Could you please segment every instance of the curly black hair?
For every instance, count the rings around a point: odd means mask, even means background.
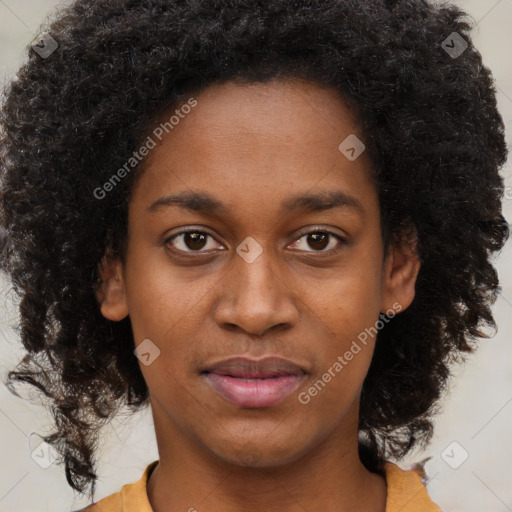
[[[45,29],[59,46],[45,58],[29,48],[28,59],[3,92],[0,120],[0,225],[5,233],[0,263],[20,300],[20,335],[27,354],[7,378],[9,389],[16,380],[36,387],[50,400],[56,431],[45,438],[61,455],[69,485],[83,494],[89,485],[94,496],[98,430],[124,406],[133,412],[149,404],[149,393],[135,356],[130,318],[115,323],[102,317],[96,295],[101,257],[107,253],[124,261],[129,196],[142,164],[100,200],[95,193],[132,155],[159,116],[192,93],[228,80],[254,83],[283,78],[300,78],[336,89],[357,115],[379,191],[383,235],[386,244],[415,228],[420,265],[414,302],[379,331],[373,360],[363,386],[360,407],[360,457],[369,470],[380,471],[385,460],[403,457],[413,446],[426,444],[432,436],[432,419],[454,363],[476,348],[479,338],[489,337],[484,328],[496,326],[490,309],[500,290],[491,254],[502,249],[510,230],[500,210],[504,183],[498,172],[507,156],[502,119],[497,111],[494,82],[470,38],[471,21],[458,7],[415,0],[78,0],[60,11]],[[469,46],[458,56],[446,51],[446,42],[454,33]]]

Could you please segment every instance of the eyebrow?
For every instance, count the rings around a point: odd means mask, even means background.
[[[309,212],[320,212],[338,208],[347,208],[355,210],[362,214],[366,213],[360,201],[354,197],[342,191],[323,191],[318,193],[313,193],[298,194],[285,199],[282,203],[282,209],[290,213]],[[147,209],[148,212],[153,213],[166,208],[175,206],[195,212],[212,215],[226,215],[230,211],[227,205],[215,198],[205,193],[187,191],[176,194],[162,197],[150,205]]]

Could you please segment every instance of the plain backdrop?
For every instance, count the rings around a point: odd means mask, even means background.
[[[458,368],[443,403],[443,412],[437,419],[434,439],[426,451],[413,453],[399,464],[406,469],[414,462],[430,457],[426,467],[429,493],[445,512],[512,512],[512,474],[510,462],[512,458],[512,363],[510,338],[512,333],[512,280],[511,247],[510,241],[496,261],[503,290],[493,309],[499,330],[495,338],[482,342],[480,350]],[[67,512],[87,505],[87,500],[74,495],[65,478],[63,466],[55,464],[43,470],[31,457],[31,451],[42,441],[34,434],[47,434],[51,427],[49,412],[39,405],[13,396],[0,384],[0,512]],[[122,416],[104,429],[101,446],[101,461],[98,467],[97,499],[117,491],[125,484],[138,480],[148,463],[158,458],[150,410],[146,410],[132,417]],[[474,18],[473,40],[495,77],[499,107],[507,127],[507,143],[511,145],[512,121],[512,0],[460,0],[456,2]],[[0,0],[0,79],[3,83],[14,75],[18,67],[26,58],[26,47],[35,37],[44,18],[63,2],[48,0]],[[12,302],[8,285],[0,274],[0,373],[3,381],[8,370],[13,368],[23,355],[18,337],[13,328],[17,321],[17,312]],[[512,171],[510,161],[503,170],[507,186],[504,208],[507,221],[512,222]]]

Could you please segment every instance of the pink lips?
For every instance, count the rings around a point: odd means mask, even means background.
[[[215,391],[228,401],[240,407],[267,407],[277,404],[297,389],[306,376],[306,372],[296,365],[282,358],[272,357],[258,360],[236,357],[218,363],[204,370],[203,375]]]

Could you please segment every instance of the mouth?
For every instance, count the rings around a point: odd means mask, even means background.
[[[257,360],[238,357],[222,361],[201,371],[202,376],[216,393],[229,402],[239,407],[248,408],[268,407],[278,404],[297,389],[308,374],[300,367],[285,359],[274,357]]]

